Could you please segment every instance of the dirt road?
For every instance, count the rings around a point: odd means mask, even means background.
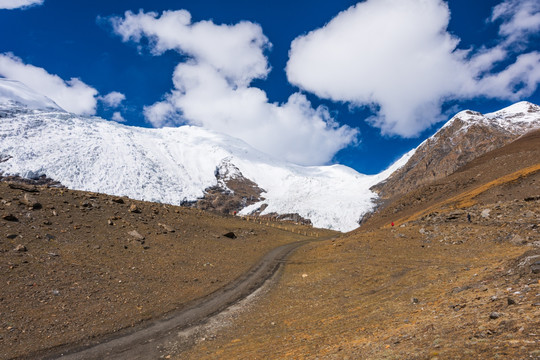
[[[249,271],[232,283],[202,299],[193,302],[181,311],[171,314],[165,318],[153,321],[138,329],[130,329],[130,333],[117,334],[98,340],[89,347],[81,348],[68,348],[58,349],[42,358],[46,359],[62,359],[66,360],[89,359],[149,359],[158,358],[162,355],[160,351],[161,345],[175,337],[179,330],[183,330],[201,323],[252,293],[264,284],[278,269],[286,258],[296,249],[313,240],[307,240],[281,246],[269,252]]]

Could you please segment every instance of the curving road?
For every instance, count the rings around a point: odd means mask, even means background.
[[[84,347],[83,346],[59,349],[41,358],[46,359],[78,360],[101,359],[131,360],[136,359],[155,359],[161,356],[160,349],[163,344],[177,336],[178,332],[199,324],[224,310],[233,304],[245,298],[262,286],[278,269],[285,259],[295,250],[299,247],[314,240],[306,240],[281,246],[268,253],[246,273],[230,284],[205,297],[194,302],[182,310],[170,315],[166,318],[149,322],[145,327],[120,335],[103,339],[98,343]]]

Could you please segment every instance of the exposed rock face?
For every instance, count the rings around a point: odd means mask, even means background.
[[[530,103],[522,102],[492,114],[483,114],[467,110],[459,113],[434,135],[421,144],[417,149],[415,153],[405,165],[390,176],[385,182],[375,185],[372,189],[385,199],[406,193],[420,186],[448,176],[467,163],[484,154],[508,144],[527,132],[540,127],[540,107]]]
[[[191,203],[191,206],[204,210],[208,210],[215,211],[226,214],[234,214],[247,206],[265,199],[261,195],[264,191],[255,183],[249,179],[245,178],[238,168],[225,158],[216,169],[215,174],[218,184],[205,190],[205,196],[201,199],[195,202]]]

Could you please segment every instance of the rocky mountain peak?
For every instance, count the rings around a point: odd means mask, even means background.
[[[483,154],[501,147],[509,143],[528,132],[540,127],[540,106],[527,102],[520,102],[496,112],[485,114],[470,110],[461,111],[446,123],[438,132],[418,146],[415,152],[404,166],[397,170],[385,181],[375,185],[372,189],[378,193],[384,200],[407,192],[421,185],[437,180],[453,173],[460,167]]]

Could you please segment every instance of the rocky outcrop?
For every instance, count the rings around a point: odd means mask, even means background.
[[[225,214],[235,214],[245,207],[265,199],[261,195],[264,191],[255,183],[249,179],[245,178],[241,171],[227,159],[224,159],[216,169],[215,174],[217,181],[217,185],[207,188],[204,197],[194,202],[190,203],[190,206],[203,210],[214,211]]]
[[[434,135],[425,141],[417,148],[415,153],[404,166],[396,171],[385,181],[376,185],[371,189],[379,194],[382,199],[388,199],[408,192],[422,185],[427,184],[451,174],[464,165],[487,152],[497,149],[513,141],[522,135],[540,126],[540,107],[530,103],[522,102],[492,114],[484,115],[480,113],[467,110],[459,113],[453,118]]]

